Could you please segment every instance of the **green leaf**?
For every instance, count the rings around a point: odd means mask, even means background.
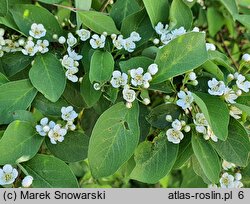
[[[138,4],[136,0],[117,0],[113,6],[110,12],[110,16],[112,17],[115,22],[117,27],[120,28],[121,28],[121,26],[123,19],[129,15],[134,13],[140,10],[140,6]]]
[[[35,128],[29,122],[19,121],[14,121],[9,125],[4,133],[4,134],[0,141],[0,155],[1,153],[0,161],[0,165],[4,165],[8,163],[13,164],[27,161],[34,157],[38,151],[43,141],[43,137],[42,137],[36,133]]]
[[[110,80],[111,77],[114,69],[114,61],[113,57],[109,52],[105,51],[102,51],[96,50],[92,56],[90,64],[90,69],[89,78],[91,83],[96,82],[103,84],[109,80]]]
[[[30,123],[34,126],[36,125],[36,120],[33,114],[31,114],[33,113],[25,110],[17,110],[13,112],[13,121],[17,120],[29,122]]]
[[[206,71],[212,74],[218,79],[223,81],[224,79],[224,75],[223,73],[217,65],[213,62],[209,60],[205,62],[202,66]]]
[[[180,143],[179,146],[179,150],[176,161],[173,168],[175,169],[180,168],[189,160],[193,153],[193,151],[191,143],[191,133],[189,132],[190,133],[186,133],[183,139]]]
[[[21,52],[15,52],[13,53],[8,53],[4,54],[4,55],[1,59],[4,64],[4,70],[7,76],[10,77],[14,75],[24,69],[30,65],[33,59],[33,57],[27,56],[25,55]]]
[[[92,174],[95,178],[98,178],[108,176],[114,174],[121,166],[123,164],[130,159],[139,141],[139,137],[140,135],[138,119],[139,113],[139,108],[137,103],[133,103],[133,107],[130,109],[126,108],[125,104],[122,102],[116,104],[104,112],[99,118],[96,123],[91,136],[89,145],[88,156],[90,166]]]
[[[57,4],[62,2],[64,0],[38,0],[38,1],[49,4]]]
[[[106,32],[109,34],[107,35],[115,34],[119,34],[119,31],[118,31],[112,18],[100,12],[92,11],[81,11],[77,12],[83,24],[84,25],[95,32],[99,34],[103,34],[101,33]]]
[[[170,17],[171,27],[176,28],[178,28],[182,26],[188,30],[191,28],[193,21],[193,17],[191,9],[181,0],[173,0],[172,5],[171,3],[170,13]]]
[[[191,32],[193,33],[188,33],[181,36],[173,40],[167,45],[158,51],[155,62],[159,67],[159,71],[154,77],[151,83],[160,83],[167,80],[171,78],[182,74],[198,67],[204,63],[207,59],[207,53],[205,45],[205,35],[202,33],[197,33]]]
[[[219,0],[225,7],[233,17],[235,14],[238,14],[238,9],[237,4],[235,0]]]
[[[85,74],[82,81],[80,89],[81,97],[82,95],[83,99],[87,106],[89,108],[93,106],[97,103],[100,98],[102,94],[102,92],[94,89],[93,86],[90,81],[89,78],[88,74]]]
[[[181,184],[181,188],[207,188],[207,184],[203,182],[203,180],[198,176],[197,176],[191,166],[183,168],[182,169],[182,173],[184,176]]]
[[[91,9],[92,0],[83,0],[85,1],[79,0],[75,0],[75,8],[83,10],[88,11]],[[82,23],[78,13],[76,13],[77,27],[79,29]]]
[[[32,83],[35,88],[40,92],[48,99],[53,102],[56,102],[60,97],[63,93],[66,85],[66,79],[63,68],[60,62],[53,54],[49,53],[48,53],[44,55],[38,55],[35,59],[32,67],[29,72],[29,76]]]
[[[181,110],[177,105],[173,104],[162,104],[158,106],[154,108],[153,108],[147,117],[147,121],[154,127],[156,128],[163,129],[171,126],[171,123],[166,121],[166,115],[171,115],[173,119],[174,119],[178,118],[181,113]]]
[[[243,111],[247,113],[247,115],[249,115],[250,117],[250,95],[245,95],[238,97],[236,101],[237,103],[233,105],[235,106],[242,110]]]
[[[30,81],[25,79],[26,80],[22,80],[10,82],[4,84],[0,86],[0,124],[7,124],[11,121],[12,117],[12,113],[16,110],[24,110],[28,108],[36,95],[37,91],[35,89],[31,84]]]
[[[40,111],[43,115],[50,116],[61,116],[61,109],[64,105],[64,107],[68,106],[68,105],[67,101],[62,98],[61,97],[58,101],[54,103],[45,98],[42,94],[38,94],[35,98],[32,104],[33,107]]]
[[[76,188],[78,187],[78,183],[76,178],[71,170],[67,164],[60,160],[54,157],[46,155],[41,155],[39,154],[29,161],[22,164],[22,166],[28,173],[30,175],[34,178],[32,185],[32,187],[37,188]]]
[[[153,140],[155,141],[151,142],[147,141],[140,144],[135,152],[135,159],[136,165],[132,172],[130,176],[133,179],[146,183],[156,183],[162,178],[168,174],[172,168],[176,159],[178,152],[178,145],[168,142],[167,138],[165,133],[160,133],[160,135]]]
[[[148,67],[148,66],[152,64],[153,63],[155,62],[151,59],[147,57],[142,56],[138,56],[136,57],[131,58],[128,60],[120,61],[119,63],[120,69],[121,67],[122,72],[127,73],[128,73],[128,70],[135,68],[142,67],[146,72]]]
[[[155,35],[155,31],[152,27],[150,21],[150,20],[144,8],[141,10],[128,16],[124,19],[122,23],[121,32],[124,37],[129,37],[131,32],[135,31],[139,33],[141,37],[141,40],[137,43],[136,44],[137,46],[147,42],[149,41],[149,39]]]
[[[208,141],[205,140],[200,134],[194,133],[193,132],[192,139],[192,145],[194,153],[197,158],[202,169],[209,180],[213,183],[218,183],[221,167],[220,161],[218,156],[216,152]]]
[[[0,6],[1,4],[0,9],[0,16],[5,16],[7,14],[8,10],[8,1],[6,0],[0,0]]]
[[[194,99],[196,103],[199,107],[204,115],[215,135],[221,140],[225,141],[226,140],[228,135],[229,115],[229,111],[227,106],[226,103],[216,96],[212,96],[208,94],[204,93],[196,92],[197,93],[193,93]]]
[[[9,82],[8,78],[2,73],[0,71],[0,87],[2,84],[6,84],[5,83]]]
[[[250,30],[250,15],[235,15],[234,18],[242,24],[249,30]]]
[[[248,162],[248,157],[250,150],[250,144],[249,137],[244,127],[236,120],[232,118],[231,119],[229,125],[229,132],[228,137],[226,141],[211,142],[213,146],[220,156],[221,157],[225,160],[240,166],[247,166]]]
[[[46,34],[45,38],[51,41],[56,41],[53,39],[53,35],[56,34],[59,36],[63,35],[63,32],[58,22],[55,18],[54,15],[49,12],[49,11],[42,7],[26,4],[15,4],[13,8],[12,7],[11,12],[16,23],[20,30],[28,36],[29,36],[29,31],[31,27],[32,24],[35,23],[39,24],[39,23],[43,24],[46,30]]]
[[[89,139],[84,133],[75,131],[73,132],[69,132],[65,137],[64,141],[61,143],[56,144],[56,145],[51,143],[49,138],[47,137],[45,141],[48,148],[53,155],[62,160],[69,163],[70,162],[75,162],[83,160],[87,158],[88,143]]]
[[[207,10],[207,14],[208,28],[209,34],[213,37],[220,31],[222,27],[225,23],[223,15],[215,8],[213,7],[209,7]]]
[[[157,4],[155,1],[156,0],[143,0],[143,2],[144,4],[150,19],[152,26],[155,27],[158,22],[167,22],[169,13],[169,4],[168,0],[157,0]]]
[[[0,24],[10,28],[22,34],[24,34],[20,31],[19,30],[19,29],[16,24],[13,18],[10,13],[7,13],[7,15],[3,17],[0,16]]]

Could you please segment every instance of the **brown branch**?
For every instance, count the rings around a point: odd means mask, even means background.
[[[222,44],[226,51],[231,60],[236,68],[238,69],[239,65],[233,58],[231,53],[229,49],[225,43],[224,41],[225,41],[222,34],[219,32],[219,35],[222,42]]]
[[[103,4],[100,10],[100,12],[103,12],[112,0],[106,0]]]

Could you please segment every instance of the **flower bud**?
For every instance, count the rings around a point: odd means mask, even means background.
[[[153,40],[153,42],[156,46],[157,45],[160,43],[160,40],[156,38]]]
[[[103,32],[102,35],[104,35],[105,37],[109,34],[107,32]]]
[[[184,126],[186,125],[186,122],[183,120],[181,120],[181,125]]]
[[[58,40],[58,41],[60,44],[64,44],[66,42],[66,38],[64,36],[60,36]]]
[[[190,72],[188,75],[188,79],[192,81],[194,81],[197,77],[195,73],[196,72]]]
[[[101,87],[99,83],[94,83],[94,85],[93,86],[95,90],[100,90],[101,88]]]
[[[33,182],[33,177],[29,175],[25,177],[22,181],[22,186],[27,188],[31,186]]]
[[[234,75],[233,74],[229,74],[227,77],[227,80],[230,81],[234,80]]]
[[[58,35],[57,34],[53,34],[52,38],[56,40],[57,38],[58,40]]]
[[[239,181],[240,179],[241,181],[242,177],[241,173],[236,173],[235,176],[235,180]]]
[[[186,125],[184,128],[185,133],[186,132],[190,132],[191,128],[189,125]]]
[[[144,98],[143,101],[144,104],[146,105],[150,104],[150,99],[148,98]]]
[[[18,41],[18,43],[20,46],[24,46],[25,45],[25,41],[24,38],[20,38]]]
[[[168,122],[172,122],[172,116],[170,115],[166,115],[166,121]]]
[[[236,93],[237,96],[241,96],[242,95],[242,91],[241,90],[237,90]]]
[[[126,106],[128,109],[132,108],[132,103],[128,102],[127,101]]]
[[[197,86],[198,85],[198,81],[196,80],[195,80],[190,83],[194,86]]]
[[[250,54],[246,54],[248,53],[244,54],[242,57],[242,60],[246,62],[250,62]]]
[[[112,40],[116,39],[117,35],[115,34],[111,34],[111,39],[114,39]]]

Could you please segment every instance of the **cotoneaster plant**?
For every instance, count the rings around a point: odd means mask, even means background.
[[[235,188],[248,187],[250,174],[249,155],[250,150],[249,133],[250,99],[250,64],[249,29],[250,13],[246,1],[224,0],[209,1],[191,0],[84,0],[40,0],[36,1],[22,0],[17,3],[13,0],[0,0],[0,186],[5,187],[40,187],[45,188],[60,187],[151,187],[155,185],[163,187],[194,187]]]

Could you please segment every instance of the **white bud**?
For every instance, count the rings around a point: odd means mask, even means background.
[[[66,42],[66,38],[64,36],[60,36],[58,40],[58,41],[60,44],[64,44]]]
[[[146,105],[150,104],[150,99],[148,98],[144,98],[143,101],[144,104]]]
[[[242,60],[246,62],[250,62],[250,54],[245,54],[242,56]]]
[[[236,93],[237,96],[241,96],[242,95],[242,91],[241,90],[237,90]]]
[[[116,39],[117,35],[115,34],[111,34],[111,39]]]
[[[186,125],[184,128],[185,133],[186,132],[190,132],[191,128],[189,125]]]
[[[168,122],[172,122],[172,116],[170,115],[166,115],[166,121]]]
[[[18,41],[18,43],[20,46],[24,46],[25,45],[25,41],[24,38],[20,38]]]
[[[148,67],[148,71],[151,75],[155,75],[158,71],[158,65],[154,63],[152,64]]]
[[[132,103],[128,102],[127,101],[126,106],[128,109],[132,108]]]
[[[181,120],[181,125],[184,126],[186,125],[186,122],[183,120]]]
[[[64,21],[63,23],[62,21],[61,26],[64,27],[65,25]]]
[[[27,188],[31,186],[33,182],[33,177],[28,175],[28,176],[25,177],[22,181],[22,186]]]
[[[232,81],[234,79],[234,75],[233,74],[229,74],[227,77],[227,78],[228,81]]]
[[[196,79],[197,77],[195,73],[196,72],[190,72],[188,75],[188,79],[192,81]]]
[[[33,60],[31,63],[32,67],[35,61]]]
[[[240,179],[241,181],[242,177],[241,173],[236,173],[235,176],[235,180],[239,181]]]
[[[3,37],[5,32],[6,31],[2,28],[0,28],[0,36]]]
[[[169,100],[171,97],[168,95],[166,95],[165,98],[165,100]]]
[[[43,127],[43,131],[45,132],[49,132],[50,131],[50,127],[47,125]]]
[[[158,38],[155,38],[153,41],[154,44],[157,45],[161,42],[160,41]]]
[[[27,39],[29,40],[27,41],[33,41],[33,37],[29,36]]]
[[[197,86],[198,85],[198,81],[196,80],[195,80],[190,83],[194,86]]]
[[[101,87],[99,83],[94,83],[94,85],[93,86],[95,90],[100,90],[101,88]]]
[[[52,38],[56,40],[57,38],[58,40],[58,35],[57,34],[53,34]]]
[[[102,35],[104,35],[105,37],[109,34],[107,32],[103,32]]]
[[[80,83],[82,83],[83,77],[80,77],[79,80]]]

